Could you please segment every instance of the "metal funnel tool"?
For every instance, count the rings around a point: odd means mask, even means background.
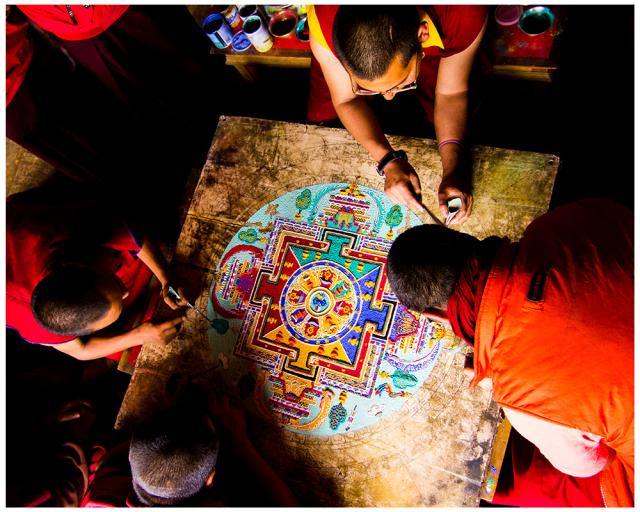
[[[209,323],[213,323],[212,322],[207,315],[207,314],[200,309],[196,307],[188,301],[186,301],[186,305],[197,312],[206,319]],[[184,298],[174,289],[170,285],[169,290],[169,294],[174,300],[179,301]]]

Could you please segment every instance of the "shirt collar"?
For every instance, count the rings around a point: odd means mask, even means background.
[[[444,46],[442,42],[441,38],[434,24],[429,15],[425,13],[423,19],[422,17],[422,22],[426,22],[428,27],[429,33],[427,41],[423,42],[421,47],[426,48],[436,46],[444,50]]]

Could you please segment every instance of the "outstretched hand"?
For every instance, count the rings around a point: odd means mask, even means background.
[[[417,174],[409,162],[403,159],[397,159],[392,161],[384,167],[385,179],[385,192],[390,199],[397,203],[407,206],[415,212],[419,212],[423,210],[421,203],[421,186],[419,178]]]
[[[178,317],[161,323],[155,324],[151,322],[145,322],[134,329],[135,334],[141,345],[142,344],[164,346],[168,344],[177,334],[180,330],[183,319],[182,317]]]

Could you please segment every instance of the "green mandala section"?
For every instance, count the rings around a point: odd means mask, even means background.
[[[404,207],[390,202],[382,192],[353,184],[334,183],[312,186],[292,191],[264,206],[250,218],[232,239],[219,261],[210,291],[209,314],[216,318],[209,332],[210,346],[222,376],[261,414],[293,431],[311,435],[334,435],[367,427],[396,411],[415,391],[430,373],[441,351],[445,328],[404,308],[388,288],[385,268],[386,256],[393,240],[400,232],[420,223],[419,219]]]

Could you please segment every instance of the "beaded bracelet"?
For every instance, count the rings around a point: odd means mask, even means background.
[[[448,139],[441,141],[438,145],[438,150],[439,150],[444,146],[451,143],[456,144],[464,148],[464,144],[462,140],[455,138],[451,138],[453,139]]]

